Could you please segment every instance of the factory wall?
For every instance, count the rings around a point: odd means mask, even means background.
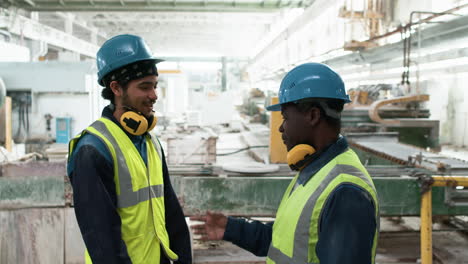
[[[94,63],[95,62],[88,61],[84,62],[20,62],[0,63],[0,72],[9,90],[30,90],[34,93],[43,92],[85,92],[87,91],[85,74],[95,74]]]
[[[451,141],[454,145],[467,147],[468,145],[468,90],[466,89],[466,85],[468,82],[468,73],[463,73],[454,75],[454,84],[449,95],[451,101],[449,109],[452,111],[453,115],[453,128],[451,131]]]
[[[209,126],[226,123],[230,123],[233,118],[235,114],[235,110],[234,106],[236,99],[241,97],[239,95],[240,91],[230,90],[223,92],[211,92],[207,93],[197,92],[191,92],[191,109],[193,112],[192,116],[194,116],[197,118],[199,125],[205,126]],[[194,120],[190,120],[190,122],[195,122]]]
[[[71,127],[72,131],[70,135],[74,136],[89,125],[91,121],[89,110],[91,108],[89,100],[89,93],[72,94],[64,93],[65,94],[49,93],[40,93],[35,98],[33,105],[35,104],[37,109],[33,109],[31,116],[31,128],[33,128],[30,133],[31,138],[39,138],[44,135],[44,131],[46,131],[46,124],[44,115],[48,113],[53,116],[50,134],[55,139],[56,131],[56,118],[61,117],[71,117]]]
[[[17,45],[13,43],[4,42],[0,41],[0,62],[6,62],[17,61],[26,62],[30,60],[30,50],[26,47],[18,45]]]
[[[28,109],[29,129],[28,135],[24,134],[24,126],[19,130],[19,112],[14,103],[12,116],[13,134],[17,141],[55,138],[57,117],[71,117],[71,136],[75,135],[83,129],[94,119],[98,117],[105,102],[100,97],[100,93],[101,87],[98,86],[94,77],[95,71],[93,62],[30,62],[26,63],[17,62],[13,63],[0,63],[0,72],[7,88],[7,94],[11,94],[17,92],[26,92],[30,101]],[[46,130],[45,114],[50,114],[53,118],[51,122],[50,131]]]
[[[468,140],[466,139],[468,136],[468,114],[466,105],[468,104],[468,91],[467,93],[464,84],[468,83],[468,74],[464,73],[465,74],[454,74],[442,78],[438,77],[429,79],[422,83],[423,91],[424,92],[430,95],[430,101],[425,104],[431,112],[431,118],[434,119],[440,120],[440,143],[445,144],[450,144],[461,147],[468,145]]]
[[[167,74],[160,77],[164,83],[158,91],[158,100],[155,106],[156,111],[160,112],[164,112],[169,118],[173,119],[182,118],[182,115],[187,111],[188,107],[188,80],[186,74]]]

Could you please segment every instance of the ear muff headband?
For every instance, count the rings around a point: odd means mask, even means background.
[[[158,118],[157,120],[157,117],[154,115],[152,115],[149,119],[148,117],[148,122],[149,126],[147,130],[147,131],[151,131],[156,126]]]
[[[316,151],[312,146],[305,144],[299,144],[292,148],[287,154],[287,162],[291,169],[296,170],[301,170],[306,164],[308,160],[308,157],[315,153]]]
[[[120,123],[125,130],[129,133],[133,135],[141,135],[148,131],[152,130],[155,126],[157,122],[157,118],[153,115],[152,117],[148,118],[147,118],[143,115],[134,111],[128,111],[123,114],[122,115],[120,119]]]

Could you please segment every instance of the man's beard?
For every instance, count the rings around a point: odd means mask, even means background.
[[[122,106],[126,108],[131,108],[129,109],[135,110],[131,103],[128,95],[126,91],[123,91],[122,102]]]
[[[147,118],[151,118],[148,115],[142,112],[141,112],[135,108],[131,102],[127,92],[125,91],[123,92],[122,101],[122,105],[124,108],[128,110],[128,109],[142,114],[143,115]]]

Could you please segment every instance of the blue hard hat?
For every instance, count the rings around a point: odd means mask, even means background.
[[[154,58],[148,46],[141,37],[124,33],[123,35],[118,35],[106,41],[98,51],[97,54],[98,82],[100,85],[104,86],[103,79],[107,74],[121,67],[138,61],[149,60],[153,60],[155,64],[164,60]]]
[[[307,98],[326,98],[343,100],[346,103],[352,102],[351,101],[346,93],[344,83],[339,75],[328,66],[320,63],[305,63],[294,68],[286,74],[281,83],[279,91],[279,103],[274,105],[268,106],[266,110],[273,111],[281,111],[281,105]]]

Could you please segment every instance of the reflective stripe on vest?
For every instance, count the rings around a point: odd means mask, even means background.
[[[273,242],[271,243],[268,254],[268,258],[276,263],[301,264],[309,263],[313,264],[315,262],[308,262],[309,244],[309,236],[310,238],[309,230],[312,224],[312,215],[318,199],[333,180],[341,174],[346,174],[354,176],[362,180],[375,191],[374,186],[370,178],[354,166],[341,164],[336,164],[320,183],[316,189],[309,197],[299,217],[294,235],[293,253],[291,258],[279,249],[273,246]],[[376,218],[378,219],[379,215],[377,202],[373,196],[373,198],[376,208]],[[374,245],[376,241],[377,231],[374,237]],[[373,248],[373,256],[375,252],[375,244]],[[349,184],[347,181],[343,183]],[[377,221],[377,225],[379,225],[379,221]]]
[[[113,136],[107,128],[105,124],[99,121],[95,121],[91,126],[98,131],[109,140],[110,144],[114,147],[115,152],[115,156],[117,160],[118,174],[120,186],[120,193],[117,198],[117,207],[122,208],[133,206],[141,202],[146,201],[152,198],[162,197],[164,195],[164,191],[163,184],[145,187],[136,191],[132,191],[133,189],[129,169],[126,165],[126,161],[121,149]],[[160,145],[155,142],[152,137],[152,141],[158,151],[159,156],[161,159],[161,154]],[[91,130],[90,133],[94,134]]]

